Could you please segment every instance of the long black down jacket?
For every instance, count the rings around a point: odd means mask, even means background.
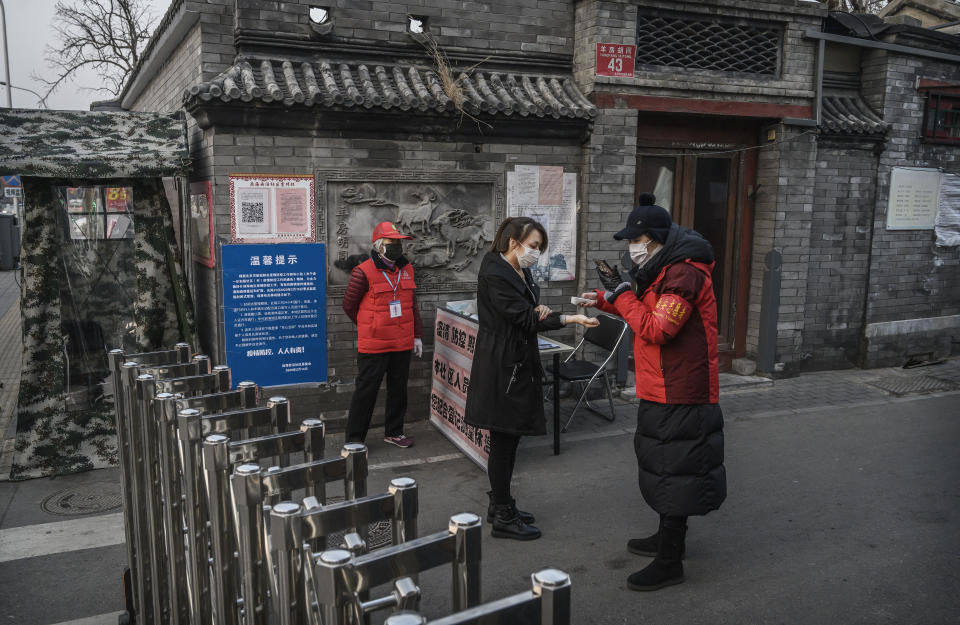
[[[646,502],[660,515],[677,516],[703,515],[720,507],[726,496],[726,475],[723,463],[724,444],[722,413],[719,404],[663,404],[642,400],[638,410],[638,423],[635,439],[635,449],[638,461],[640,490]]]
[[[540,361],[537,332],[562,328],[560,313],[552,313],[541,322],[535,309],[539,301],[539,287],[533,282],[531,272],[525,268],[523,281],[511,265],[495,252],[489,252],[483,259],[478,274],[478,290],[477,299],[479,327],[465,411],[465,421],[475,427],[521,435],[541,435],[546,433],[542,389],[543,370]]]

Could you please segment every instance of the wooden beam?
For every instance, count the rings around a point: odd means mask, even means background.
[[[595,93],[590,97],[594,104],[601,108],[615,108],[622,105],[639,111],[696,114],[743,117],[778,119],[786,117],[810,119],[813,115],[813,107],[809,105],[790,105],[770,103],[679,98],[656,96],[647,96],[631,94]]]

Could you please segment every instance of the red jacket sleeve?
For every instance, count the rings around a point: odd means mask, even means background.
[[[649,343],[664,344],[675,337],[694,311],[693,303],[703,285],[704,277],[702,273],[685,263],[677,263],[669,267],[662,281],[662,289],[653,309],[630,293],[621,294],[612,305],[605,301],[603,291],[598,291],[598,309],[620,315],[628,324],[636,335]]]
[[[356,266],[352,271],[342,302],[342,308],[355,325],[357,322],[357,316],[360,304],[369,289],[369,285],[363,270]]]

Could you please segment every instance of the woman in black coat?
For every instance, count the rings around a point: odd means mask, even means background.
[[[488,474],[491,487],[487,521],[493,524],[491,536],[527,540],[538,539],[542,533],[532,525],[534,518],[528,513],[518,511],[509,491],[520,436],[546,434],[542,390],[543,370],[540,361],[537,332],[558,329],[569,323],[592,327],[599,325],[595,319],[581,315],[562,315],[539,303],[539,287],[534,283],[529,267],[535,265],[541,252],[547,245],[547,234],[541,224],[526,216],[506,219],[499,228],[489,253],[483,258],[478,275],[478,293],[477,300],[479,327],[465,412],[466,423],[490,431]]]

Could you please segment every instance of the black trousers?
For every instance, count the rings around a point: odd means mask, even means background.
[[[490,449],[488,459],[488,475],[492,492],[493,503],[500,505],[510,504],[512,499],[510,485],[515,464],[517,448],[521,436],[513,434],[490,430]]]
[[[358,374],[352,399],[346,427],[346,442],[364,442],[369,428],[380,385],[385,374],[387,388],[386,403],[385,436],[390,437],[403,435],[404,418],[407,407],[407,385],[412,350],[371,354],[357,353]]]

